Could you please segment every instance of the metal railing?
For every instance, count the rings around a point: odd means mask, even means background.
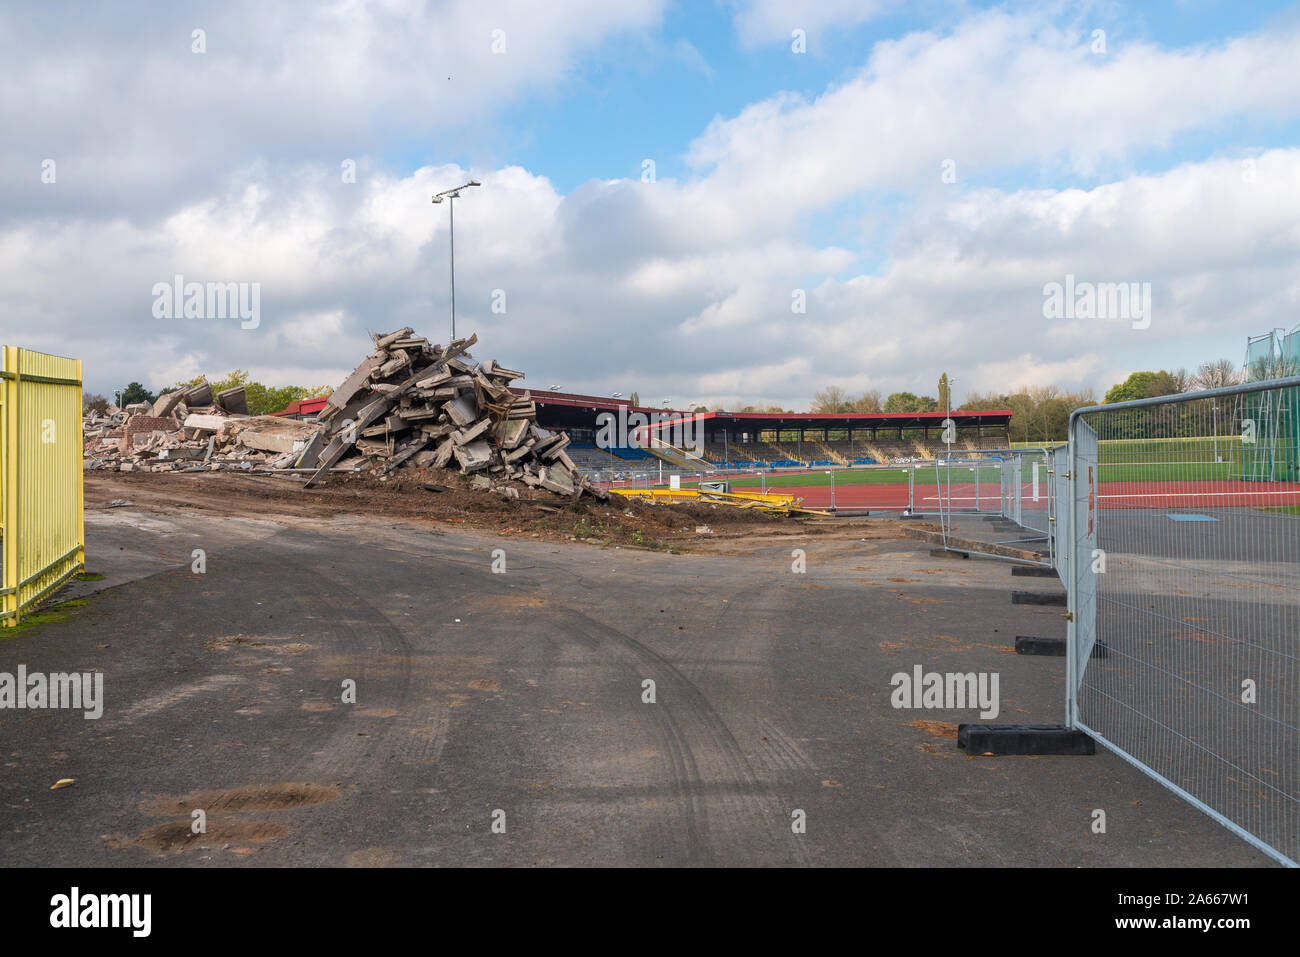
[[[1058,564],[1069,593],[1066,720],[1270,855],[1294,867],[1300,859],[1300,470],[1300,376],[1203,392],[1080,409],[1070,419],[1067,551]]]
[[[1055,489],[1053,454],[1048,448],[958,451],[935,465],[935,496],[925,496],[937,500],[944,548],[1048,565],[1055,564]],[[974,520],[992,517],[1005,519],[1001,527]],[[998,546],[982,552],[979,545]],[[1033,552],[1042,552],[1042,558],[1032,558]]]
[[[3,536],[0,625],[13,626],[27,610],[84,567],[81,361],[4,345],[0,384],[0,532]]]

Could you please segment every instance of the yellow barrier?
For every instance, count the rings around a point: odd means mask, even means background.
[[[745,508],[786,510],[799,507],[803,499],[790,494],[751,492],[738,492],[730,493],[703,491],[695,489],[636,489],[614,488],[612,492],[627,497],[634,497],[657,501],[693,501],[722,504]]]
[[[25,612],[84,567],[81,361],[4,345],[0,384],[0,533],[3,537],[3,586],[0,590],[0,625],[13,626]]]

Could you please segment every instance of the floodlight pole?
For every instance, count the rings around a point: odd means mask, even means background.
[[[454,262],[454,200],[457,194],[452,194],[449,198],[449,260],[450,274],[449,278],[450,290],[450,304],[451,322],[450,341],[454,341],[456,337],[455,322]]]
[[[478,181],[470,180],[469,182],[453,189],[447,190],[433,196],[432,202],[439,205],[445,198],[449,205],[449,219],[450,223],[449,236],[450,248],[449,246],[451,325],[451,342],[456,339],[455,326],[454,264],[454,200],[460,195],[460,190],[481,185]]]
[[[950,425],[944,429],[949,439],[946,443],[945,465],[947,470],[948,484],[949,511],[951,511],[951,474],[953,441],[956,437],[956,424],[952,417],[951,407],[952,385],[955,379],[949,379],[947,393],[947,405],[946,420]],[[978,511],[978,494],[977,492],[976,505],[976,511]],[[938,475],[936,469],[936,485],[938,485]],[[942,505],[942,494],[940,498]]]

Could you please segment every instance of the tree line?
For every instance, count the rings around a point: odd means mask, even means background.
[[[306,387],[292,385],[273,387],[251,379],[248,371],[236,369],[218,379],[207,379],[214,394],[228,389],[243,386],[249,413],[253,415],[263,415],[281,411],[294,401],[329,394],[334,390],[331,386]],[[122,408],[135,403],[153,403],[159,396],[198,384],[206,377],[200,375],[153,392],[137,381],[130,382],[121,391],[118,404]],[[88,393],[83,396],[83,410],[104,412],[111,402],[102,395]]]
[[[1006,392],[969,393],[956,411],[1011,410],[1010,437],[1011,441],[1058,442],[1067,438],[1069,416],[1075,409],[1098,404],[1095,392],[1090,388],[1071,392],[1049,385],[1018,387]],[[1138,399],[1219,388],[1262,376],[1240,368],[1230,359],[1202,362],[1193,373],[1185,369],[1134,372],[1106,391],[1103,402],[1108,404]],[[819,414],[882,412],[898,413],[943,411],[947,409],[950,393],[947,373],[940,377],[936,396],[918,395],[907,391],[893,393],[882,399],[880,391],[870,389],[856,395],[834,385],[816,392],[808,411]],[[740,411],[782,412],[780,407],[757,408],[748,407]]]

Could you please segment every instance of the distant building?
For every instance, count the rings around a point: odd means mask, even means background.
[[[285,409],[271,414],[300,420],[314,418],[326,405],[329,396],[319,396],[290,402]]]

